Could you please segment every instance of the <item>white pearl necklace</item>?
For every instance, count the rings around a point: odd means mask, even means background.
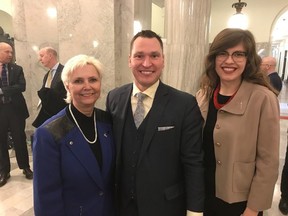
[[[92,141],[88,140],[88,137],[87,139],[80,127],[71,109],[71,104],[69,104],[69,111],[73,119],[80,131],[83,136],[87,142],[91,144],[95,144],[95,143],[97,139],[97,135],[96,122],[96,111],[94,111],[94,123],[95,135],[95,139]]]

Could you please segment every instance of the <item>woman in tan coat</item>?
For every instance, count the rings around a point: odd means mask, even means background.
[[[204,216],[240,216],[252,216],[263,215],[263,210],[271,207],[274,188],[278,174],[278,166],[280,130],[279,121],[279,105],[276,94],[261,71],[260,66],[261,60],[257,54],[253,35],[248,30],[234,29],[224,29],[215,38],[206,57],[205,68],[201,84],[201,89],[197,93],[196,97],[205,122],[203,137],[205,156],[205,165],[206,171],[205,176],[206,196]]]

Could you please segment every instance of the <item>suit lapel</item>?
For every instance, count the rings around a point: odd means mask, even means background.
[[[120,131],[117,134],[115,139],[118,144],[117,146],[116,144],[117,152],[117,159],[118,159],[122,158],[120,156],[121,151],[122,139],[125,121],[127,116],[127,112],[129,103],[131,103],[131,99],[130,101],[132,89],[132,84],[131,84],[120,93],[119,96],[118,100],[116,103],[116,104],[120,104],[116,106],[123,108],[116,111],[120,113],[119,114],[121,120],[116,126],[115,131]]]
[[[53,78],[51,83],[51,87],[55,87],[53,86],[59,81],[57,80],[61,80],[61,73],[60,72],[62,68],[62,66],[63,65],[59,64],[56,70]],[[46,78],[47,80],[47,77]]]
[[[70,149],[73,154],[79,161],[81,163],[88,173],[97,184],[100,188],[104,189],[104,184],[100,168],[98,163],[93,153],[90,149],[89,145],[82,135],[76,126],[74,132],[72,132],[73,134],[77,133],[76,137],[79,137],[75,140],[66,142],[67,147]]]
[[[98,138],[101,146],[102,158],[102,174],[104,181],[107,175],[108,176],[109,176],[109,172],[110,170],[111,164],[114,160],[113,159],[114,151],[112,148],[111,143],[108,143],[114,138],[111,138],[112,134],[111,128],[107,127],[106,125],[102,123],[97,121],[97,128]]]
[[[152,107],[151,108],[149,114],[149,118],[147,123],[146,130],[141,150],[138,162],[138,166],[139,165],[147,149],[151,143],[153,137],[157,130],[157,126],[158,126],[161,119],[162,119],[162,115],[167,104],[169,100],[168,88],[162,83],[160,82],[159,86],[156,92]]]
[[[14,79],[15,73],[17,73],[13,71],[14,69],[13,65],[9,64],[7,64],[8,76],[8,82],[10,86],[11,84],[11,83]]]

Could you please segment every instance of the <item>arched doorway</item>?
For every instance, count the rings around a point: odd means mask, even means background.
[[[278,72],[281,78],[286,81],[287,80],[288,72],[288,60],[287,62],[288,54],[288,6],[284,8],[283,9],[275,18],[275,19],[272,25],[270,37],[271,45],[271,55],[272,55],[277,59],[278,63],[277,68],[278,68]]]

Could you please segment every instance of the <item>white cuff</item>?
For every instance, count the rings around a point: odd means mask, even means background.
[[[203,216],[203,213],[201,212],[194,212],[187,210],[187,212],[186,216]]]

